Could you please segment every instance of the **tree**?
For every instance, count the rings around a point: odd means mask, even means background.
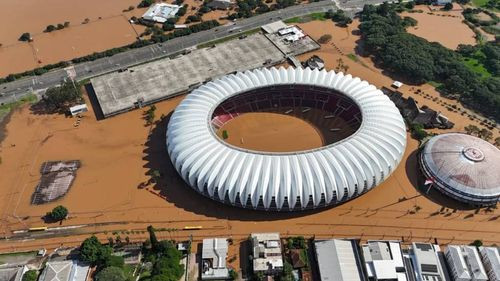
[[[321,36],[318,40],[319,43],[324,44],[328,43],[332,38],[332,35],[328,34],[325,34]]]
[[[473,125],[469,125],[464,127],[465,132],[470,135],[475,135],[475,136],[479,135],[480,130],[477,126]]]
[[[68,109],[72,105],[76,102],[82,100],[82,95],[79,86],[74,84],[72,80],[66,80],[61,86],[49,88],[45,93],[43,99],[47,104],[57,110],[64,111]]]
[[[497,139],[496,137],[494,141],[496,146],[499,147],[500,147],[500,137],[497,137]]]
[[[80,259],[93,265],[97,265],[99,266],[103,264],[110,257],[112,252],[112,248],[110,246],[102,245],[99,241],[96,236],[92,235],[92,236],[84,240],[80,247]]]
[[[67,216],[68,215],[68,211],[67,208],[61,205],[55,207],[52,211],[47,213],[47,216],[54,220],[55,221],[60,221],[64,220]]]
[[[123,268],[124,264],[124,258],[121,256],[110,255],[104,260],[103,267],[114,267]]]
[[[27,33],[24,33],[20,36],[19,41],[25,41],[27,42],[32,41],[32,37],[31,37],[30,33],[26,32]]]
[[[482,240],[474,240],[471,244],[470,242],[470,246],[472,246],[481,247],[483,244]]]
[[[38,274],[37,270],[30,270],[23,274],[22,281],[36,281],[38,276]]]
[[[51,32],[57,29],[56,28],[54,25],[48,25],[45,30],[45,32]]]
[[[405,6],[407,9],[411,10],[415,7],[415,3],[414,1],[410,1],[406,3]]]
[[[155,233],[155,231],[152,225],[150,225],[147,227],[147,231],[149,232],[150,239],[149,239],[151,243],[152,249],[153,251],[157,251],[158,249],[159,243]]]
[[[231,280],[236,280],[238,278],[238,274],[234,269],[230,269],[229,271],[229,275]]]
[[[148,7],[151,6],[154,2],[154,0],[143,0],[139,3],[138,8]]]
[[[99,272],[96,276],[96,281],[127,281],[128,279],[125,274],[122,268],[111,266],[105,268]]]
[[[64,21],[64,26],[65,28],[69,27],[70,23],[71,22],[66,21],[65,23]]]
[[[64,29],[64,25],[60,23],[56,25],[58,26],[56,28],[59,30]]]
[[[480,132],[479,130],[479,134],[478,136],[486,141],[488,141],[492,139],[493,135],[493,133],[492,132],[488,130],[483,128]]]
[[[453,4],[451,3],[446,3],[443,8],[443,10],[449,11],[450,10],[453,8]]]
[[[282,275],[280,279],[282,281],[294,281],[293,273],[293,268],[291,264],[289,262],[285,261],[283,265],[283,271]]]
[[[412,137],[418,140],[423,140],[428,135],[421,124],[412,124],[411,127],[411,133]]]

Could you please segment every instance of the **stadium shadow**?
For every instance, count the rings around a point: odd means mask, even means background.
[[[405,164],[406,173],[409,180],[413,187],[423,196],[435,203],[444,207],[452,209],[461,210],[471,210],[476,208],[469,205],[462,203],[451,198],[445,195],[436,189],[434,188],[428,189],[428,187],[424,186],[425,178],[420,170],[418,162],[418,150],[414,150],[409,156]]]
[[[147,162],[144,167],[148,169],[147,173],[151,178],[148,182],[142,183],[137,188],[144,188],[150,185],[162,198],[178,207],[190,212],[216,218],[247,221],[266,221],[287,219],[309,215],[316,212],[323,211],[331,207],[324,208],[316,210],[310,210],[295,212],[269,212],[239,208],[227,205],[212,200],[198,193],[188,186],[178,174],[173,166],[168,154],[166,147],[166,130],[171,114],[156,122],[153,126],[144,150],[145,155],[143,159]],[[160,172],[160,178],[154,178],[155,170]]]

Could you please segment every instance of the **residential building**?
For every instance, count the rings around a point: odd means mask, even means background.
[[[377,281],[381,280],[388,281],[407,281],[407,271],[404,264],[400,241],[368,241],[368,243],[362,246],[362,251],[365,263],[366,270],[369,281]]]
[[[500,281],[500,258],[499,251],[497,247],[479,247],[479,249],[482,259],[485,270],[490,280],[491,281]]]
[[[206,5],[211,9],[226,10],[234,6],[235,4],[236,3],[232,0],[213,0]]]
[[[444,258],[440,249],[438,245],[434,245],[427,243],[412,243],[411,250],[411,258],[417,281],[443,281],[450,280],[447,270],[446,270]]]
[[[22,276],[26,269],[25,267],[13,267],[11,268],[1,268],[0,271],[0,281],[20,281],[22,280]]]
[[[283,268],[283,262],[281,244],[280,237],[279,233],[252,233],[251,236],[251,240],[253,252],[253,269],[254,273],[261,272],[267,275],[274,275],[282,272]]]
[[[162,23],[166,22],[169,18],[173,18],[176,15],[180,8],[180,6],[171,4],[161,3],[157,3],[153,5],[143,14],[142,18],[146,20],[154,21],[155,22]]]
[[[460,246],[450,245],[446,248],[445,255],[448,263],[451,275],[455,281],[465,281],[472,280],[471,275],[468,268],[461,250]]]
[[[47,262],[45,268],[40,276],[38,280],[41,281],[86,281],[88,276],[89,270],[89,266],[75,261],[57,261]]]
[[[228,243],[226,238],[212,238],[208,239],[203,239],[202,254],[202,263],[201,280],[221,280],[229,278],[229,272],[226,266],[226,261],[228,250]]]
[[[366,280],[360,260],[360,254],[357,240],[339,239],[332,239],[330,240],[320,240],[314,242],[314,248],[321,281],[364,281]]]

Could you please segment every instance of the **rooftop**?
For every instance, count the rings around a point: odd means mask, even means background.
[[[333,239],[331,240],[315,241],[314,244],[319,270],[321,281],[360,281],[364,280],[362,270],[358,264],[359,256],[357,248],[357,242],[353,240]]]
[[[229,276],[229,272],[226,266],[226,261],[228,249],[228,243],[226,238],[213,238],[209,239],[203,239],[202,256],[202,279],[224,279]]]
[[[143,14],[142,18],[153,21],[157,22],[162,23],[166,22],[168,18],[176,17],[175,16],[181,7],[177,5],[168,4],[164,3],[158,3],[153,5]]]
[[[251,239],[253,250],[253,267],[254,271],[280,271],[283,266],[283,260],[281,250],[281,246],[279,233],[251,233]]]

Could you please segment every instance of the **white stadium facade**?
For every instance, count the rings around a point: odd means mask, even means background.
[[[359,196],[381,183],[395,170],[402,158],[406,145],[406,129],[403,119],[395,105],[378,89],[367,82],[342,73],[296,68],[266,68],[228,75],[203,85],[190,93],[179,105],[171,116],[167,131],[167,149],[174,167],[189,186],[207,197],[235,206],[264,210],[289,211],[309,209],[338,204]],[[325,130],[340,136],[321,147],[305,151],[283,152],[271,152],[250,150],[230,145],[216,135],[217,130],[227,121],[245,112],[280,110],[284,114],[295,111],[306,116],[309,111],[322,112],[321,118],[315,117],[322,126],[337,126],[338,128]]]

